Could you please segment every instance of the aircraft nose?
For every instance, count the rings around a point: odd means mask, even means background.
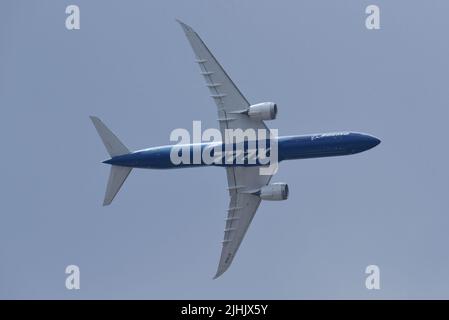
[[[374,147],[380,144],[381,142],[381,140],[375,137],[372,137],[372,142],[373,140],[372,144],[373,142],[373,147]]]
[[[367,150],[373,148],[381,143],[381,140],[373,136],[367,135],[366,138],[366,148]]]

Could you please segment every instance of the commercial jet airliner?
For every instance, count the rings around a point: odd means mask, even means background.
[[[155,147],[132,152],[96,117],[90,117],[110,156],[104,163],[111,165],[110,173],[103,205],[109,205],[133,168],[163,169],[205,166],[221,166],[226,170],[230,200],[225,225],[221,256],[215,278],[223,274],[230,266],[259,205],[262,200],[286,200],[290,191],[286,183],[269,183],[273,174],[261,174],[260,170],[263,166],[260,161],[238,163],[235,159],[231,161],[174,163],[172,158],[175,145]],[[240,129],[266,130],[271,138],[270,132],[264,121],[276,119],[278,109],[276,103],[266,102],[254,104],[249,103],[195,31],[183,22],[179,22],[193,50],[202,75],[218,110],[218,119],[220,131],[223,137],[227,134],[227,130]],[[381,141],[377,138],[367,134],[352,132],[338,132],[306,135],[275,137],[277,144],[277,161],[348,155],[362,152],[377,146]],[[226,150],[225,142],[208,142],[187,145],[189,157],[199,148],[203,150],[212,146],[215,150]],[[265,153],[270,151],[270,138],[266,145]],[[233,143],[234,152],[238,152],[237,144]],[[248,151],[244,150],[243,154],[247,157]],[[243,148],[247,147],[244,141]],[[255,148],[259,148],[258,142]]]

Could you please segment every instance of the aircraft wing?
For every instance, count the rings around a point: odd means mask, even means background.
[[[214,279],[218,277],[222,274],[229,268],[255,214],[261,201],[260,197],[250,193],[246,193],[245,190],[252,190],[257,189],[268,184],[272,176],[259,174],[259,167],[233,167],[227,169],[228,185],[229,192],[231,197],[225,224],[224,237],[222,244],[222,250],[217,272]]]
[[[223,139],[225,139],[225,129],[240,129],[245,130],[250,128],[255,130],[264,129],[270,132],[263,121],[253,119],[239,112],[248,108],[250,104],[239,90],[195,31],[189,26],[178,20],[183,29],[194,52],[202,74],[212,97],[217,106],[219,124]],[[272,175],[260,175],[259,171],[260,167],[240,167],[226,167],[230,202],[226,219],[221,256],[217,272],[214,278],[218,277],[228,269],[260,204],[261,198],[247,191],[259,189],[269,183]]]
[[[181,21],[177,20],[183,29],[192,48],[196,57],[196,61],[200,67],[200,72],[204,79],[212,97],[217,106],[218,116],[218,120],[220,124],[220,130],[224,139],[225,133],[224,128],[235,129],[239,128],[243,130],[250,128],[255,129],[268,129],[262,120],[257,120],[249,118],[246,114],[240,114],[235,112],[247,109],[250,104],[227,74],[199,36],[192,28]]]

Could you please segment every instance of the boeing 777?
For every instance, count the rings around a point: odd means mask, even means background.
[[[261,169],[268,165],[257,160],[251,163],[247,161],[239,162],[234,158],[230,161],[226,161],[207,163],[203,161],[174,163],[172,158],[176,145],[153,147],[132,152],[96,117],[90,117],[110,156],[104,163],[111,165],[110,173],[103,205],[110,204],[133,168],[164,169],[204,166],[222,166],[226,171],[230,201],[226,219],[221,255],[215,278],[223,274],[229,267],[262,200],[285,200],[288,196],[288,186],[284,183],[270,183],[272,174],[261,174]],[[275,120],[278,109],[274,102],[265,102],[254,104],[249,103],[195,31],[183,22],[179,22],[193,50],[202,75],[217,107],[219,127],[222,137],[226,136],[228,130],[260,130],[268,132],[267,153],[269,153],[271,139],[275,139],[277,146],[277,161],[348,155],[362,152],[372,148],[380,143],[380,139],[367,134],[352,132],[344,132],[289,136],[271,138],[270,132],[264,121]],[[227,148],[225,141],[186,145],[190,158],[195,151],[208,149],[223,151]],[[233,143],[233,157],[238,152],[237,148],[246,148],[248,141],[240,144]],[[260,154],[259,143],[256,143],[256,157]],[[243,150],[243,155],[248,156],[247,150]],[[222,153],[218,152],[219,156],[223,157]]]

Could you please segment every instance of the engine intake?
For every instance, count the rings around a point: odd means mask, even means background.
[[[288,198],[289,193],[289,189],[287,184],[285,183],[275,183],[267,185],[261,188],[260,192],[259,197],[264,200],[276,201],[285,200]]]
[[[253,118],[261,120],[272,120],[276,118],[277,114],[277,107],[276,103],[270,102],[262,102],[264,103],[254,104],[256,105],[251,105],[248,110],[248,117]]]

